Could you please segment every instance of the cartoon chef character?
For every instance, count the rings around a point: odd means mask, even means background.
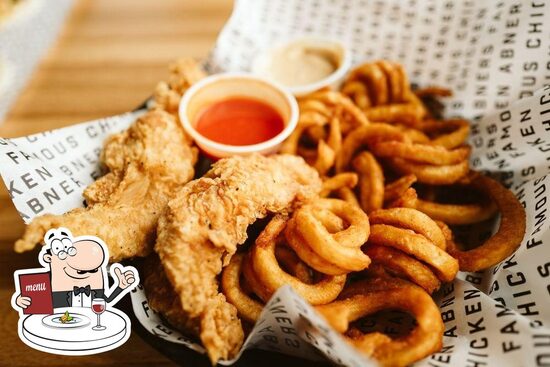
[[[138,273],[134,267],[123,267],[119,264],[112,264],[110,268],[111,275],[116,283],[106,292],[107,285],[106,269],[108,258],[108,250],[100,239],[90,236],[84,236],[74,239],[70,231],[66,228],[50,229],[45,236],[45,245],[39,255],[39,260],[43,267],[49,269],[52,293],[53,307],[91,307],[92,298],[102,298],[108,303],[113,304],[132,289],[136,287],[139,282]],[[32,302],[31,298],[18,294],[15,301],[16,306],[24,309],[30,306]]]

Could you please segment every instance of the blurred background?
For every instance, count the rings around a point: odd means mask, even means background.
[[[219,32],[229,16],[233,5],[231,0],[167,0],[157,1],[135,0],[0,0],[0,109],[0,137],[8,138],[26,135],[130,111],[142,103],[152,92],[157,82],[166,78],[169,63],[181,56],[204,58],[212,47]],[[17,316],[10,306],[9,301],[14,290],[13,281],[13,270],[38,266],[35,252],[17,255],[13,251],[13,243],[22,233],[24,225],[13,205],[4,185],[0,185],[0,331],[2,338],[0,345],[0,365],[28,365],[68,366],[77,363],[84,365],[173,365],[170,360],[134,334],[126,344],[114,351],[87,357],[68,357],[49,355],[26,347],[17,337]]]

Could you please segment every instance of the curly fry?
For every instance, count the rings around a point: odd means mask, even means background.
[[[410,162],[410,161],[400,158],[391,158],[388,161],[391,166],[402,174],[414,174],[417,178],[419,182],[434,185],[443,185],[455,183],[468,174],[469,170],[469,164],[467,160],[465,160],[455,164],[435,166],[426,164]]]
[[[333,165],[335,161],[336,153],[328,144],[326,144],[324,140],[321,140],[318,145],[317,159],[313,165],[319,173],[321,175],[325,175],[330,169]]]
[[[417,200],[418,202],[418,197],[417,193],[415,189],[411,187],[405,190],[402,195],[397,198],[393,201],[389,202],[386,206],[388,208],[397,208],[401,207],[410,208],[416,208]]]
[[[300,260],[298,256],[289,248],[285,246],[277,246],[275,250],[276,260],[281,264],[281,268],[286,272],[294,276],[304,283],[311,284],[314,282],[313,275],[312,273],[306,264]]]
[[[364,317],[386,309],[397,309],[408,313],[416,318],[416,328],[407,335],[396,339],[380,338],[379,333],[375,340],[371,340],[362,351],[375,359],[383,366],[406,366],[441,349],[444,326],[437,306],[431,297],[423,289],[408,282],[397,279],[379,281],[362,282],[359,292],[344,299],[333,302],[329,304],[315,307],[334,329],[343,333],[348,330],[350,323]],[[361,347],[362,343],[347,339],[357,347]]]
[[[374,264],[383,266],[386,271],[400,278],[406,279],[418,285],[431,294],[439,288],[441,283],[437,277],[429,267],[421,262],[394,248],[383,246],[371,246],[366,249],[366,254],[370,257]]]
[[[250,266],[259,284],[262,288],[259,295],[266,303],[268,299],[266,295],[270,296],[281,286],[287,284],[291,285],[294,290],[307,301],[313,305],[323,304],[328,303],[335,299],[342,290],[346,280],[346,275],[339,275],[335,276],[323,275],[321,280],[314,284],[308,284],[303,282],[282,270],[277,261],[275,254],[275,249],[277,245],[279,236],[285,228],[287,219],[282,216],[275,216],[260,235],[251,250],[250,257]],[[252,288],[256,293],[255,284],[251,283]]]
[[[363,64],[351,71],[342,88],[342,92],[350,97],[365,113],[368,118],[373,121],[396,122],[413,126],[417,124],[427,115],[427,111],[420,100],[411,90],[406,73],[401,65],[382,60]]]
[[[424,200],[419,198],[414,206],[415,208],[428,215],[435,220],[438,220],[451,225],[463,225],[477,223],[489,219],[495,215],[498,210],[494,202],[485,202],[477,204],[445,204]]]
[[[253,323],[258,319],[263,308],[263,305],[259,302],[253,299],[242,289],[240,279],[242,266],[244,255],[238,254],[233,256],[229,265],[224,268],[221,279],[221,285],[222,291],[228,301],[236,307],[239,315],[241,317],[247,321]]]
[[[470,131],[470,127],[468,121],[461,119],[450,119],[452,120],[434,121],[424,121],[419,127],[420,130],[429,135],[432,136],[430,144],[442,146],[448,149],[453,149],[465,144],[465,143]]]
[[[302,246],[308,246],[318,255],[326,261],[349,271],[359,271],[365,269],[370,263],[369,258],[361,252],[361,247],[366,241],[369,235],[369,222],[367,217],[360,209],[341,200],[331,199],[322,199],[317,202],[305,205],[300,208],[294,213],[293,218],[297,224],[297,228],[305,242]],[[319,214],[324,208],[344,220],[350,226],[335,233],[330,233],[329,229],[325,226]],[[302,259],[306,264],[308,259]]]
[[[410,230],[422,235],[432,242],[438,247],[444,250],[446,247],[446,239],[439,225],[431,218],[427,215],[417,210],[409,208],[391,208],[372,212],[369,216],[370,224],[387,224]]]
[[[410,161],[440,166],[456,164],[468,159],[470,152],[470,147],[461,147],[450,150],[442,146],[423,144],[399,142],[400,141],[382,141],[372,145],[371,149],[374,154],[380,157],[396,157],[406,159]]]
[[[418,180],[415,175],[410,174],[410,175],[403,176],[392,182],[386,185],[384,189],[384,202],[391,202],[401,197],[405,192],[408,189]]]
[[[452,92],[450,89],[436,86],[429,86],[419,89],[417,89],[413,92],[420,98],[427,96],[431,96],[448,97],[452,96]]]
[[[367,213],[382,208],[384,197],[384,175],[381,167],[371,153],[364,151],[357,155],[353,161],[352,165],[357,173],[360,175],[359,182],[360,203],[363,210]]]
[[[501,215],[498,231],[481,245],[473,249],[466,251],[461,250],[455,243],[451,241],[449,247],[449,252],[458,259],[460,265],[460,269],[464,271],[478,271],[486,269],[500,262],[513,253],[520,245],[525,233],[526,223],[526,217],[525,210],[513,193],[494,180],[478,173],[473,179],[472,185],[490,198],[496,205]]]
[[[357,185],[358,181],[358,174],[350,172],[341,173],[327,179],[323,181],[322,188],[319,196],[323,197],[327,197],[332,192],[344,187],[353,188]]]
[[[348,274],[348,270],[337,266],[327,261],[321,257],[308,246],[305,246],[306,241],[297,229],[296,221],[291,218],[287,224],[285,231],[285,236],[287,243],[296,253],[305,262],[312,268],[324,274],[335,275]]]
[[[402,131],[397,127],[383,123],[371,123],[371,124],[357,128],[347,135],[342,144],[342,147],[339,154],[336,159],[336,172],[342,172],[347,170],[352,159],[358,150],[365,145],[370,145],[379,141],[391,140],[394,141],[408,141],[408,139]]]
[[[369,244],[376,245],[389,246],[400,250],[431,266],[440,280],[447,282],[452,281],[455,277],[458,270],[458,261],[445,252],[425,237],[408,230],[384,224],[376,224],[371,226],[371,234],[369,238]]]

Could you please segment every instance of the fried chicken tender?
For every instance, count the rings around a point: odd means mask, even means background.
[[[233,357],[239,350],[243,342],[243,330],[235,307],[227,302],[223,294],[219,293],[217,277],[236,251],[238,245],[244,243],[247,237],[247,227],[258,219],[270,214],[290,211],[299,203],[317,194],[321,188],[321,181],[316,171],[307,165],[302,158],[288,155],[269,156],[253,155],[246,157],[234,157],[218,161],[206,175],[185,185],[168,204],[167,209],[159,221],[155,250],[159,255],[167,277],[175,289],[184,312],[192,320],[200,322],[200,338],[212,362]]]
[[[153,108],[157,109],[161,109],[173,114],[177,115],[180,100],[184,93],[190,86],[206,76],[206,74],[195,60],[191,58],[183,58],[170,65],[169,69],[170,73],[168,81],[164,82],[164,81],[158,83],[153,94]]]
[[[99,160],[109,169],[107,174],[100,178],[85,189],[84,194],[88,207],[74,209],[62,215],[47,214],[36,218],[28,225],[22,238],[15,243],[15,252],[21,252],[30,250],[42,242],[44,234],[51,228],[62,226],[68,228],[75,236],[84,235],[96,235],[108,245],[111,262],[137,256],[145,256],[152,251],[154,243],[158,218],[176,189],[188,182],[193,176],[197,155],[196,148],[192,148],[190,139],[185,135],[181,126],[170,114],[159,110],[149,112],[141,117],[126,130],[107,138]]]
[[[142,269],[143,283],[146,294],[149,307],[160,314],[174,327],[183,332],[192,336],[199,336],[199,324],[198,319],[190,319],[186,313],[182,309],[180,300],[166,276],[165,272],[158,256],[154,253],[146,258]]]

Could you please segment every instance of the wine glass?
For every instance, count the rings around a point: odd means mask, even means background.
[[[106,307],[106,303],[104,299],[102,298],[94,298],[92,301],[92,310],[97,316],[97,325],[93,327],[92,326],[92,330],[100,331],[106,329],[106,327],[101,325],[100,322],[100,315],[105,311]]]

